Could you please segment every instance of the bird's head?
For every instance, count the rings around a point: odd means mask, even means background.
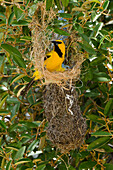
[[[64,57],[65,55],[65,45],[63,41],[61,40],[53,40],[52,43],[54,43],[54,50],[59,53],[60,58],[61,57]],[[63,54],[60,54],[60,50],[61,52]]]

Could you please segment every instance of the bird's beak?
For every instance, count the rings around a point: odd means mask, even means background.
[[[50,41],[55,44],[57,42],[54,40]]]

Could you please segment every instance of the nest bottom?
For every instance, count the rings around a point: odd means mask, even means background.
[[[86,124],[85,120],[82,116],[77,120],[74,116],[70,115],[65,115],[61,117],[53,117],[49,123],[49,125],[47,129],[47,135],[50,140],[63,152],[68,152],[69,150],[73,150],[80,147],[84,140],[84,135],[86,131]]]
[[[47,135],[48,137],[57,148],[61,150],[62,153],[70,151],[80,147],[84,140],[84,138],[86,131],[87,126],[86,125],[86,119],[82,116],[78,102],[78,96],[76,90],[71,88],[67,90],[55,84],[51,84],[47,86],[46,87],[44,93],[44,101],[45,117],[47,118],[48,122]]]

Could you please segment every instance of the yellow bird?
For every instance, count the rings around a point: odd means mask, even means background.
[[[62,67],[62,64],[65,58],[65,45],[63,41],[61,40],[56,40],[51,42],[54,44],[54,47],[52,51],[48,53],[47,54],[45,58],[44,59],[44,68],[51,72],[55,71],[62,72],[66,69]],[[36,71],[35,71],[33,75],[33,79],[32,81],[28,83],[26,87],[21,91],[21,95],[24,95],[29,89],[33,84],[35,82],[34,80],[37,80],[43,77],[43,76],[38,70]]]
[[[52,51],[46,54],[46,57],[44,59],[44,68],[51,72],[55,71],[59,71],[63,72],[65,70],[62,66],[62,64],[65,58],[65,45],[63,41],[61,40],[56,40],[51,42],[54,43],[54,47]],[[34,72],[33,77],[35,77],[34,80],[37,80],[41,78],[42,77],[43,77],[39,72],[38,70]]]
[[[53,44],[54,42],[54,48],[51,52],[47,53],[46,57],[44,58],[45,62],[44,60],[44,66],[47,70],[51,72],[56,71],[64,71],[64,68],[62,68],[62,64],[65,58],[65,45],[63,41],[61,40],[55,40],[57,41],[52,41]]]

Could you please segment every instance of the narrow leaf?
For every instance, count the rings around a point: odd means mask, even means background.
[[[103,5],[103,9],[106,10],[108,7],[110,1],[108,0],[106,0]]]
[[[64,7],[67,7],[69,2],[69,0],[61,0]]]
[[[36,146],[39,142],[38,140],[34,140],[29,146],[27,149],[27,152],[29,152],[33,151]]]
[[[102,28],[103,27],[103,23],[101,22],[97,24],[93,30],[92,35],[92,37],[97,37],[97,36],[99,32]]]
[[[25,152],[26,146],[24,146],[18,150],[14,158],[16,161],[16,159],[20,159],[23,158],[24,152]]]
[[[91,134],[93,136],[112,136],[112,134],[108,132],[102,131],[98,131]]]
[[[16,161],[15,165],[18,165],[26,163],[31,162],[31,160],[27,158],[22,158],[24,159],[20,159],[17,163]]]
[[[18,21],[13,21],[12,24],[12,26],[28,26],[29,22],[28,22],[24,20],[20,20],[17,22]]]
[[[0,103],[0,109],[1,109],[6,100],[8,96],[7,93],[3,98]]]
[[[87,41],[84,41],[83,45],[82,43],[79,43],[82,48],[88,52],[88,53],[93,54],[94,54],[95,56],[96,52],[92,47]]]
[[[23,15],[24,16],[23,12],[19,7],[18,9],[16,5],[14,5],[14,12],[17,20],[18,22],[21,18],[22,20]]]
[[[104,62],[106,58],[104,56],[96,58],[93,60],[92,61],[90,64],[92,66],[94,66],[100,64]]]
[[[95,3],[99,3],[100,5],[100,1],[96,0],[88,0],[84,2],[82,6],[86,6],[88,4],[95,2]]]
[[[14,55],[19,56],[17,57],[22,57],[22,54],[17,50],[18,49],[8,44],[1,44],[1,47],[11,54]]]
[[[96,162],[94,162],[90,160],[87,161],[85,161],[80,164],[79,169],[79,170],[83,170],[84,168],[84,170],[92,168],[91,169],[96,165]]]
[[[54,32],[60,35],[70,36],[68,35],[71,35],[67,32],[63,30],[56,28],[55,27]]]
[[[11,164],[12,160],[11,160],[7,163],[6,170],[10,170],[11,168]]]
[[[8,53],[9,51],[9,54],[13,55],[13,58],[18,65],[24,68],[26,67],[26,66],[22,57],[22,54],[17,50],[18,49],[8,44],[1,44],[1,47],[7,51]]]
[[[51,9],[49,8],[52,7],[53,3],[53,0],[46,0],[46,10],[47,10]]]
[[[60,17],[65,18],[72,18],[72,15],[68,13],[59,13],[60,15]]]
[[[36,169],[37,170],[44,170],[46,166],[44,163],[43,165],[39,165]]]
[[[10,85],[14,84],[13,83],[26,76],[25,74],[21,74],[15,77]]]
[[[110,137],[101,137],[103,138],[99,138],[95,140],[95,141],[90,144],[89,145],[87,149],[88,151],[93,150],[100,147],[105,144],[110,140]]]
[[[12,12],[9,17],[8,21],[8,25],[10,25],[12,21],[14,16],[14,12]]]
[[[102,118],[96,115],[93,114],[86,116],[91,120],[95,122],[97,122],[101,124],[105,124],[105,122],[106,121],[102,120]]]
[[[104,110],[104,113],[106,116],[109,115],[109,114],[111,111],[113,107],[113,99],[110,99],[107,103]]]
[[[5,129],[6,129],[6,125],[4,121],[0,120],[0,126],[4,128]]]
[[[111,163],[107,163],[103,165],[105,168],[105,170],[113,170],[113,164]]]

